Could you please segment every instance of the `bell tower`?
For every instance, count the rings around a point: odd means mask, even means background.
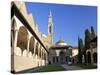
[[[48,38],[51,45],[53,44],[53,25],[52,18],[52,14],[50,10],[48,17]]]

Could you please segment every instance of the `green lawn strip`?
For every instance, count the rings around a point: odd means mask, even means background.
[[[98,67],[96,65],[88,64],[76,64],[74,65],[82,68],[85,69],[96,69]]]
[[[64,71],[65,70],[62,66],[55,64],[51,64],[53,65],[50,65],[43,67],[39,69],[39,72],[45,72],[58,71]]]

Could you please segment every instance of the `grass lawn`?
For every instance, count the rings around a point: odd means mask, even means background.
[[[62,66],[55,64],[51,64],[53,65],[50,65],[40,68],[39,72],[45,72],[58,71],[64,71],[65,70]]]
[[[75,66],[78,66],[84,69],[96,69],[98,67],[96,65],[88,64],[75,64]]]

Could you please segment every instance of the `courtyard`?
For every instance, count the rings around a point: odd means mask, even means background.
[[[17,74],[24,73],[31,73],[44,72],[51,72],[64,71],[68,71],[75,70],[73,71],[78,70],[92,69],[96,69],[98,67],[96,65],[88,64],[89,65],[85,64],[75,64],[71,65],[63,64],[50,64],[50,65],[39,67],[26,70],[18,72],[17,73]]]
[[[96,65],[90,64],[86,65],[88,64],[75,64],[71,65],[63,64],[51,64],[53,65],[49,65],[45,67],[40,68],[38,71],[39,72],[47,72],[60,71],[67,71],[71,70],[69,71],[74,70],[78,70],[91,69],[96,69],[98,67]]]
[[[70,11],[70,14],[72,13],[72,14],[77,15],[78,14],[73,13],[72,12],[74,9],[72,5],[71,8],[72,9],[68,10],[69,9],[69,5],[60,5],[52,4],[32,3],[32,6],[30,2],[21,2],[23,3],[17,2],[12,2],[11,12],[11,72],[14,73],[30,73],[43,72],[62,71],[77,70],[92,69],[96,69],[97,67],[98,66],[93,64],[97,64],[97,31],[96,24],[92,25],[87,23],[90,23],[90,19],[89,21],[87,20],[83,27],[79,26],[81,25],[81,21],[76,17],[72,17],[72,15],[66,14],[69,12],[67,11]],[[42,15],[45,13],[43,12],[38,14],[48,17],[43,21],[47,23],[45,25],[42,20],[42,23],[41,20],[42,18],[38,19],[41,21],[37,22],[36,22],[35,18],[40,16],[40,15],[33,13],[37,11],[35,10],[30,11],[30,7],[33,8],[33,7],[38,8],[39,5],[39,11],[41,7],[45,5],[48,5],[49,8],[44,10],[46,15]],[[86,9],[84,11],[87,13],[86,16],[89,15],[88,12],[96,10],[96,8],[97,7],[86,7],[88,6],[82,8]],[[79,23],[76,27],[75,25],[76,28],[73,28],[73,24],[72,21],[74,20]],[[76,8],[75,10],[76,12],[80,11],[80,6],[74,6]],[[71,17],[70,21],[71,24],[68,23],[68,21],[64,21],[65,19],[69,19],[68,16]],[[61,12],[59,8],[59,6],[63,8],[64,13]],[[56,17],[57,16],[64,16],[62,20]],[[81,16],[85,15],[82,11],[80,15],[79,13],[78,15]],[[96,11],[90,16],[94,15],[95,18]],[[44,33],[43,30],[46,30]],[[55,9],[59,9],[59,11],[57,10]],[[42,30],[40,29],[41,27],[42,29]],[[72,33],[75,32],[75,34]],[[86,17],[85,20],[87,19]],[[46,25],[46,29],[45,27]]]

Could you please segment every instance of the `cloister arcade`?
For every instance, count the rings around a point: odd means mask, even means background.
[[[11,63],[11,67],[12,71],[16,72],[19,71],[23,70],[37,67],[42,66],[44,66],[48,64],[48,53],[46,47],[45,49],[45,45],[44,47],[42,42],[42,45],[41,42],[37,39],[38,35],[36,38],[36,35],[34,35],[31,33],[29,27],[28,29],[26,25],[25,27],[25,24],[17,17],[19,16],[13,15],[13,17],[11,19],[11,60],[12,58]]]

